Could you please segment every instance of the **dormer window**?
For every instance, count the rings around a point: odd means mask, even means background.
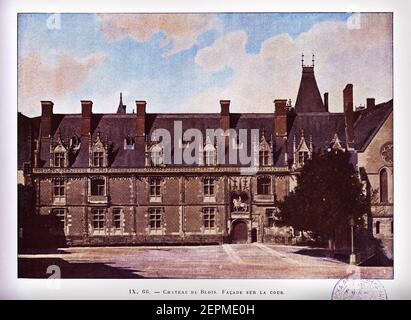
[[[259,163],[262,167],[263,166],[269,165],[269,151],[259,151]]]
[[[102,140],[100,136],[100,132],[98,132],[97,135],[96,140],[93,144],[90,149],[90,166],[97,167],[106,167],[107,165],[107,146]]]
[[[150,152],[151,164],[153,166],[159,166],[163,164],[163,152],[162,147],[158,144],[157,144],[152,147]]]
[[[130,136],[128,135],[124,140],[124,150],[134,150],[134,139]]]
[[[207,135],[206,143],[204,149],[204,164],[207,166],[212,166],[216,165],[216,150],[214,146],[211,141],[210,137],[208,136]]]
[[[300,164],[304,164],[309,158],[309,153],[304,151],[300,151],[302,152],[299,152],[298,157],[299,155],[299,159],[298,161]]]
[[[98,167],[103,167],[104,153],[98,151],[93,153],[93,166]]]
[[[259,165],[262,166],[266,166],[271,165],[272,161],[271,160],[271,154],[272,146],[267,141],[265,137],[265,130],[263,130],[262,135],[260,139],[259,146]]]
[[[50,167],[52,167],[63,168],[68,166],[67,156],[68,150],[65,145],[63,141],[61,131],[59,131],[56,143],[53,142],[53,138],[51,139],[50,150]]]
[[[301,137],[297,147],[296,142],[296,138],[294,135],[293,148],[293,152],[294,158],[293,167],[296,168],[300,168],[311,158],[313,151],[312,136],[310,136],[309,142],[308,146],[305,139],[303,130],[301,130]]]
[[[206,150],[205,153],[205,165],[207,166],[211,166],[215,165],[215,151],[213,150]]]
[[[65,167],[66,157],[66,156],[65,152],[55,152],[54,155],[54,167],[61,167],[59,168]]]

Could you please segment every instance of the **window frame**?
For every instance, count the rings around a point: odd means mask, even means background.
[[[216,230],[217,222],[216,220],[217,212],[216,208],[212,207],[207,207],[202,209],[202,217],[203,227],[205,231],[214,231]]]
[[[272,185],[271,187],[272,182],[270,177],[264,176],[259,176],[261,177],[257,177],[257,195],[270,195],[271,193]],[[266,180],[266,183],[262,182],[262,180]],[[266,187],[267,189],[267,190],[265,189]]]
[[[92,178],[90,182],[90,195],[93,196],[105,196],[106,194],[106,179],[102,178]],[[97,183],[102,182],[102,184],[97,184]],[[96,191],[97,191],[97,193],[93,193]],[[97,185],[95,185],[96,183]],[[102,194],[101,192],[102,190]]]
[[[161,182],[162,184],[161,178],[150,178],[149,183],[149,193],[150,197],[154,198],[158,198],[161,197]]]
[[[58,218],[58,223],[59,223],[58,227],[64,228],[62,229],[65,230],[67,225],[67,213],[65,208],[53,208],[52,211],[52,215]]]
[[[271,228],[275,227],[275,216],[276,210],[273,208],[266,208],[265,213],[266,222],[266,226],[269,228]]]
[[[123,228],[123,209],[121,208],[113,208],[112,211],[112,228],[116,231],[121,231]],[[119,223],[119,226],[117,227],[116,223]],[[115,216],[118,215],[118,217]]]
[[[66,153],[62,151],[55,151],[53,155],[53,161],[54,167],[59,168],[64,168],[66,165]]]
[[[148,211],[148,223],[150,231],[161,231],[163,227],[163,219],[162,214],[163,216],[162,208],[149,208]]]
[[[215,197],[215,178],[204,178],[203,181],[203,193],[204,197]]]
[[[55,178],[51,181],[53,181],[53,198],[65,198],[66,194],[65,185],[65,180],[62,178]]]
[[[91,210],[92,216],[92,220],[93,232],[104,232],[106,227],[106,209],[104,208],[92,208],[92,212]],[[96,228],[96,224],[97,222],[97,226]],[[97,221],[96,219],[97,216]]]
[[[104,152],[100,150],[98,151],[93,151],[93,167],[103,167],[104,165]]]

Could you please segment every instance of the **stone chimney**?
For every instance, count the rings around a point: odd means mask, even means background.
[[[141,137],[145,138],[145,133],[146,113],[146,101],[136,101],[137,120],[136,121],[136,136],[141,138]]]
[[[92,116],[92,106],[93,102],[89,100],[81,100],[82,111],[81,128],[81,135],[84,136],[91,134]]]
[[[375,109],[375,98],[367,98],[366,100],[366,104],[367,110],[371,111]]]
[[[224,130],[225,131],[229,129],[230,127],[230,100],[220,100],[221,111],[220,112],[220,128]]]
[[[287,100],[285,99],[276,99],[275,101],[274,99],[275,111],[274,119],[275,123],[275,136],[278,137],[286,137],[287,135],[287,108],[286,110]]]
[[[49,137],[52,133],[53,117],[53,105],[54,105],[52,101],[41,101],[41,106],[42,110],[41,117],[41,138],[45,138]]]
[[[330,93],[326,92],[324,94],[324,104],[326,112],[329,112],[329,105],[328,98],[329,94]]]
[[[343,91],[343,102],[344,106],[345,124],[347,142],[349,147],[353,147],[354,140],[353,123],[353,85],[351,84],[347,84]]]

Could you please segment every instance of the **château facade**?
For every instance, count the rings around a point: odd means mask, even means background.
[[[352,84],[344,87],[343,112],[329,113],[328,92],[321,96],[314,76],[314,66],[303,65],[301,81],[295,106],[287,99],[275,99],[272,113],[234,113],[230,111],[230,100],[220,100],[220,113],[149,114],[145,101],[136,101],[136,113],[127,113],[121,97],[116,113],[104,114],[92,113],[93,101],[81,100],[81,114],[54,114],[52,101],[41,101],[41,116],[32,118],[19,114],[19,178],[22,185],[30,186],[33,193],[31,216],[47,218],[47,232],[61,236],[68,245],[179,244],[270,242],[294,243],[301,233],[289,227],[277,228],[275,218],[278,201],[282,199],[295,187],[298,171],[315,151],[337,149],[352,153],[352,159],[364,184],[365,193],[377,192],[377,199],[369,216],[369,235],[392,240],[393,201],[392,194],[392,100],[376,105],[374,99],[368,99],[366,107],[354,109]],[[181,154],[193,147],[193,141],[186,138],[186,132],[193,128],[201,132],[203,138],[198,148],[199,154],[193,163],[180,162]],[[255,159],[256,165],[243,165],[238,154],[254,143],[257,147],[254,152],[245,150],[249,158]],[[223,130],[224,146],[217,144],[207,133],[208,129]],[[170,133],[170,143],[155,135],[159,128]],[[236,163],[229,159],[228,150],[236,152]],[[384,208],[384,214],[379,213],[376,208]],[[258,128],[257,138],[251,133]],[[30,210],[26,205],[21,211]]]

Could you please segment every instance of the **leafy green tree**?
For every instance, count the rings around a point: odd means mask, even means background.
[[[341,151],[314,153],[312,159],[306,162],[297,177],[297,186],[279,205],[278,221],[280,225],[287,225],[299,230],[310,231],[328,240],[330,249],[334,248],[336,231],[347,229],[350,225],[351,221],[355,221],[357,225],[363,223],[362,218],[367,210],[367,200],[357,173],[350,161],[350,153]]]

